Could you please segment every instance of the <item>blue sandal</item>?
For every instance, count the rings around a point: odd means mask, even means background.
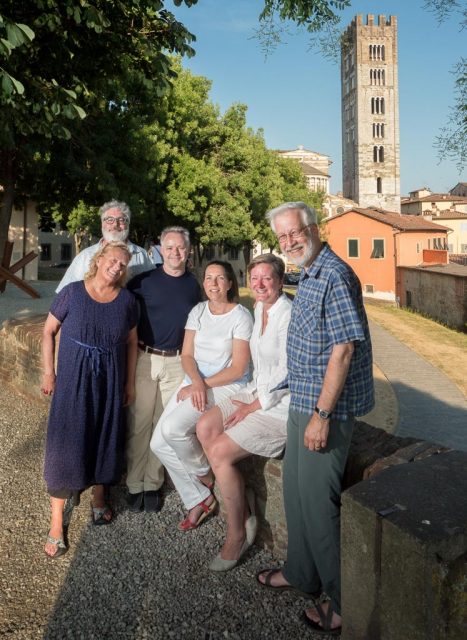
[[[113,518],[113,514],[112,510],[109,505],[105,504],[104,507],[94,507],[91,502],[92,518],[93,524],[98,526],[103,525],[107,525],[111,523]],[[110,518],[103,517],[110,513]]]
[[[57,551],[52,555],[49,554],[44,550],[45,555],[50,559],[56,559],[64,555],[68,550],[68,548],[65,543],[63,537],[55,538],[48,534],[46,542],[53,545],[57,545]]]

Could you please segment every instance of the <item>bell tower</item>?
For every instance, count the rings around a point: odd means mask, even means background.
[[[397,26],[397,18],[391,15],[387,21],[385,15],[379,15],[376,22],[373,15],[368,15],[365,25],[360,15],[354,18],[343,34],[341,50],[342,135],[343,183],[343,196],[359,203],[362,208],[373,206],[391,211],[400,212],[400,156],[398,90]]]

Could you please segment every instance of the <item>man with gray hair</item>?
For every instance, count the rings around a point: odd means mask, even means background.
[[[262,586],[281,591],[285,589],[297,590],[316,599],[324,592],[331,599],[323,603],[317,602],[304,612],[304,620],[316,633],[337,635],[341,628],[340,563],[340,505],[341,483],[350,444],[355,417],[368,413],[374,405],[371,343],[359,280],[351,268],[320,240],[316,212],[302,202],[287,202],[266,214],[282,251],[288,259],[301,268],[300,282],[293,304],[287,342],[287,380],[278,387],[288,385],[291,393],[283,474],[284,503],[288,532],[287,560],[283,568],[264,570],[256,578]]]
[[[128,500],[129,510],[159,511],[161,507],[160,490],[164,480],[163,465],[150,449],[150,441],[158,420],[173,393],[182,381],[184,374],[181,362],[181,352],[185,326],[189,312],[201,299],[201,291],[195,277],[186,268],[190,250],[190,240],[188,231],[180,225],[164,228],[161,234],[161,253],[164,261],[160,267],[135,276],[126,287],[136,295],[140,305],[140,317],[138,325],[138,357],[136,371],[136,395],[134,403],[129,407],[129,415],[126,447]]]
[[[91,259],[98,250],[108,242],[115,241],[126,242],[131,253],[131,259],[128,265],[128,276],[132,277],[138,273],[155,268],[147,253],[143,248],[128,241],[131,213],[127,203],[112,200],[102,205],[99,210],[102,227],[102,237],[99,242],[81,251],[74,259],[65,273],[56,290],[56,294],[65,286],[72,282],[83,280],[85,275],[89,268]]]

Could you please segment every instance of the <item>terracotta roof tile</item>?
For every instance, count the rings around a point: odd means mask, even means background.
[[[327,220],[328,222],[352,212],[356,212],[362,215],[373,219],[403,231],[420,231],[424,230],[431,231],[450,231],[449,227],[445,227],[427,220],[420,216],[406,215],[375,208],[354,208],[335,215]]]

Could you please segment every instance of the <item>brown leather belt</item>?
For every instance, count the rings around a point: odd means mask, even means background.
[[[161,350],[147,346],[143,343],[138,342],[138,348],[146,353],[153,355],[157,355],[165,357],[173,357],[177,356],[181,354],[181,349],[173,350]]]

